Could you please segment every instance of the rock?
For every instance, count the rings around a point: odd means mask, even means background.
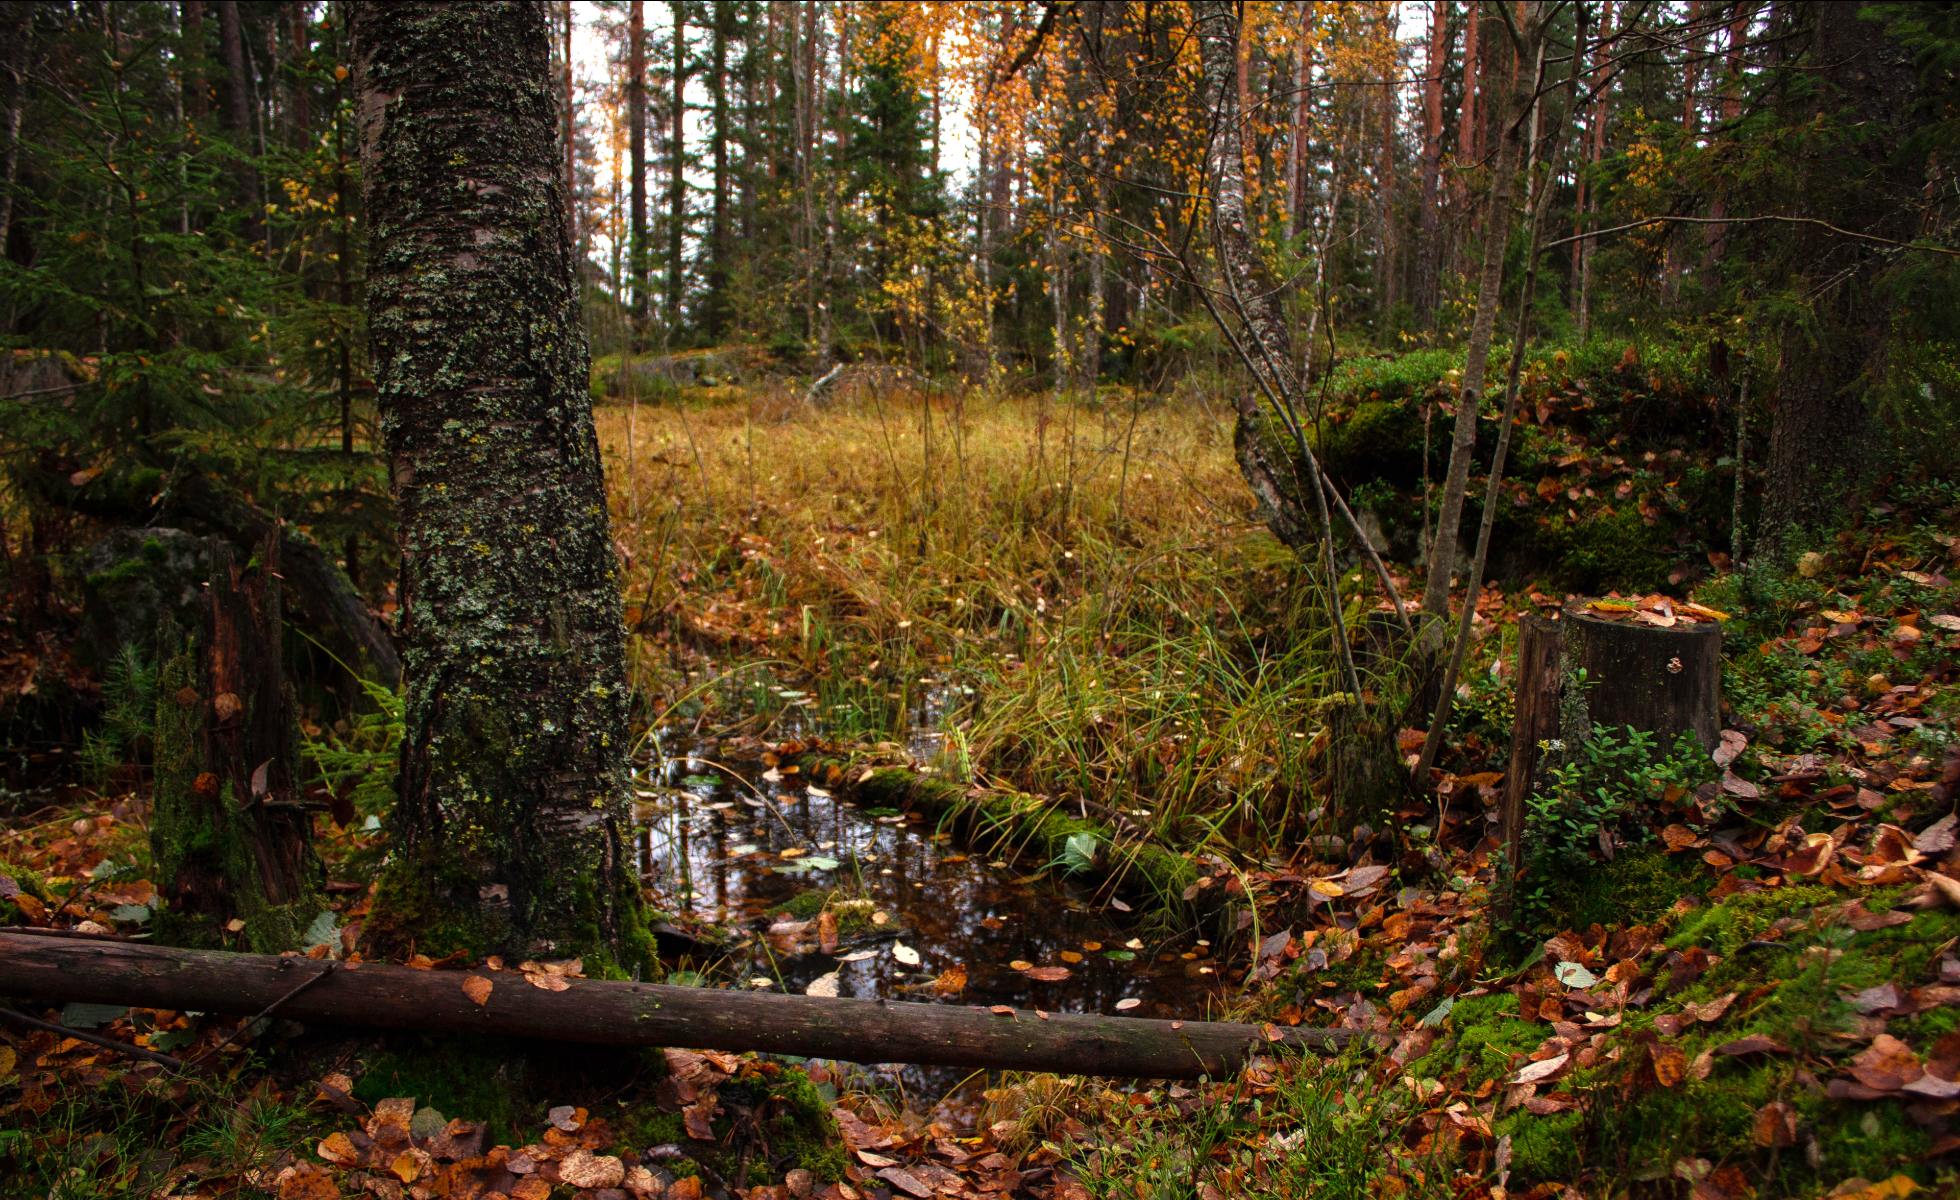
[[[188,633],[201,627],[206,582],[210,579],[217,548],[228,546],[222,539],[202,538],[175,528],[127,529],[116,530],[82,551],[72,564],[84,592],[84,628],[77,654],[86,662],[98,665],[111,661],[123,645],[136,646],[148,661],[155,663],[160,624],[167,618],[181,632]]]

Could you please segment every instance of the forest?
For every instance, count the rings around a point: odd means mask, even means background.
[[[1960,1192],[1960,4],[1839,0],[9,0],[0,23],[0,1199],[737,1200],[1902,1197]]]

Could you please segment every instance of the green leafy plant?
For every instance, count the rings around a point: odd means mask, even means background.
[[[1516,898],[1515,919],[1524,928],[1542,924],[1562,910],[1575,886],[1620,852],[1640,845],[1650,838],[1641,817],[1657,810],[1665,796],[1691,791],[1717,774],[1712,760],[1689,733],[1683,733],[1665,751],[1654,733],[1625,727],[1598,727],[1577,744],[1548,743],[1545,747],[1555,758],[1544,787],[1528,799],[1525,829],[1525,873]]]
[[[403,697],[394,690],[365,679],[360,682],[369,706],[346,719],[339,728],[320,738],[307,737],[301,751],[320,773],[323,783],[337,794],[344,794],[360,816],[382,816],[394,803],[401,740],[404,735]]]

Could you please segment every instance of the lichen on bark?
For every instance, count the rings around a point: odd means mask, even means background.
[[[590,370],[558,161],[545,13],[540,5],[360,4],[353,7],[366,209],[370,224],[369,316],[380,414],[400,526],[406,727],[394,851],[371,928],[380,940],[434,952],[586,954],[628,973],[643,965],[646,946],[629,836],[624,628],[587,379]]]

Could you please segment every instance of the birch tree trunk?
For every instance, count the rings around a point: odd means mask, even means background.
[[[542,4],[363,3],[353,7],[365,205],[370,221],[369,315],[379,410],[400,525],[406,721],[393,863],[369,927],[383,945],[410,943],[426,953],[587,954],[605,970],[634,970],[649,958],[633,867],[625,758],[628,734],[622,610],[588,387],[589,358],[565,217],[567,195],[557,159],[548,29]]]

